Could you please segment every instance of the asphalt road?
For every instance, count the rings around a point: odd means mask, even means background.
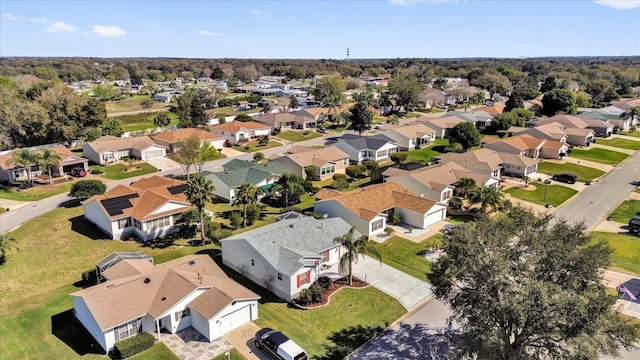
[[[5,213],[0,216],[0,233],[4,233],[11,230],[28,221],[49,211],[53,210],[71,199],[65,193],[55,196],[34,202],[26,206]],[[323,145],[326,141],[327,136],[281,146],[262,151],[266,157],[276,154],[282,153],[294,145],[312,146],[319,145]],[[206,164],[203,169],[213,171],[217,170],[225,163],[235,158],[245,160],[253,160],[253,153],[250,153],[231,158],[226,158],[213,161]],[[129,178],[122,180],[107,182],[107,189],[110,189],[119,184],[128,184],[141,178],[151,176],[147,175]],[[158,172],[157,175],[184,174],[181,169],[171,170]]]

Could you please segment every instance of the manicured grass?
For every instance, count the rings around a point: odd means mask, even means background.
[[[611,256],[612,263],[610,267],[613,270],[621,270],[627,273],[631,273],[640,277],[640,237],[625,234],[602,232],[592,232],[591,235],[594,241],[603,240],[607,241],[614,251]]]
[[[391,237],[382,243],[372,243],[381,254],[382,262],[424,281],[427,280],[426,275],[430,270],[431,263],[419,252],[430,249],[434,245],[441,245],[442,235],[438,234],[418,243],[396,236]]]
[[[105,178],[113,180],[118,180],[153,173],[158,171],[156,168],[146,163],[142,163],[138,162],[133,164],[133,167],[129,170],[127,170],[128,164],[119,163],[107,166],[95,165],[90,166],[91,171],[95,169],[102,171]]]
[[[637,131],[633,132],[625,132],[619,134],[622,135],[627,136],[640,138],[640,131]],[[597,142],[600,142],[600,139],[598,139]]]
[[[154,101],[152,106],[149,108],[143,108],[141,104],[142,100],[151,98],[149,95],[133,95],[135,96],[125,98],[121,100],[113,101],[109,101],[105,103],[106,108],[109,113],[116,113],[130,111],[153,110],[168,108],[170,105],[162,102]]]
[[[467,215],[447,215],[447,216],[446,220],[454,225],[463,224],[474,222],[477,220],[475,217]]]
[[[576,190],[560,185],[548,185],[547,188],[546,202],[544,199],[545,185],[538,183],[532,183],[530,184],[536,186],[536,190],[533,191],[515,188],[506,189],[505,192],[516,198],[542,205],[549,204],[553,205],[555,207],[563,203],[578,192]]]
[[[152,122],[150,123],[136,123],[127,125],[123,125],[123,130],[126,132],[143,131],[149,129],[155,129],[156,127]],[[171,120],[170,122],[170,126],[173,125],[178,125],[179,121],[179,120],[175,119],[177,120]]]
[[[322,137],[322,135],[314,131],[307,130],[305,131],[285,131],[279,133],[277,137],[285,140],[297,142]],[[308,133],[305,135],[303,134],[306,132]]]
[[[448,144],[448,140],[437,139],[430,146],[425,148],[414,150],[409,151],[407,159],[405,162],[418,162],[426,165],[433,157],[444,153],[444,149]]]
[[[160,342],[156,342],[153,347],[129,358],[131,360],[179,360],[180,358],[171,351],[164,343]]]
[[[605,174],[605,172],[597,169],[585,166],[575,164],[571,163],[566,163],[562,164],[545,161],[538,163],[538,173],[551,174],[572,173],[578,176],[578,181],[584,182],[593,180]]]
[[[234,347],[230,352],[230,360],[246,360],[246,358],[239,353]],[[223,354],[219,355],[212,359],[213,360],[226,360],[228,359],[227,355]]]
[[[599,148],[592,148],[588,150],[578,149],[573,149],[569,155],[574,158],[597,162],[605,164],[615,164],[619,163],[628,157],[630,155],[614,151],[607,150]]]
[[[372,287],[362,289],[342,289],[331,297],[330,304],[322,308],[310,310],[299,310],[288,307],[287,303],[275,302],[267,302],[259,305],[259,318],[255,323],[260,327],[270,327],[280,330],[306,350],[310,358],[317,358],[325,353],[323,346],[328,343],[327,337],[334,333],[354,325],[385,327],[407,312],[404,307],[395,299]]]
[[[32,188],[19,191],[13,188],[6,188],[0,189],[0,199],[3,199],[19,201],[35,201],[40,200],[63,193],[68,193],[73,185],[73,181],[63,183],[54,185],[37,185]]]
[[[249,142],[241,145],[233,146],[233,149],[244,152],[256,152],[280,146],[282,146],[282,144],[278,142],[274,141],[269,141],[267,145],[265,146],[259,146],[257,141],[251,141]],[[249,147],[248,151],[245,150],[245,147]]]
[[[610,214],[612,220],[621,223],[628,224],[629,220],[639,212],[640,212],[640,200],[628,200],[623,202],[615,209]],[[638,259],[640,263],[640,258],[638,258]]]
[[[635,150],[640,150],[640,141],[629,140],[625,139],[618,138],[614,138],[610,140],[603,140],[599,139],[597,140],[597,144],[599,144],[626,149]]]

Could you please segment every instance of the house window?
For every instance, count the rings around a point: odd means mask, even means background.
[[[104,161],[105,160],[113,160],[114,158],[114,154],[112,153],[105,153],[102,156]]]
[[[329,165],[331,166],[322,167],[321,170],[321,175],[325,175],[335,173],[336,166],[334,165]]]
[[[251,261],[251,265],[254,266],[255,266],[255,263],[253,258]]]
[[[310,271],[308,271],[306,272],[298,275],[298,287],[299,287],[308,283],[309,283]]]
[[[118,229],[122,229],[130,226],[130,218],[126,218],[124,219],[119,219],[118,222]]]
[[[452,195],[452,191],[447,191],[443,193],[442,198],[443,201],[450,199]]]
[[[162,228],[167,227],[171,225],[171,217],[163,217],[146,222],[147,226],[147,229]]]
[[[283,276],[282,273],[277,273],[277,279],[281,281],[283,280]]]
[[[116,342],[128,338],[137,334],[141,331],[141,318],[138,318],[127,323],[114,328],[113,330]]]
[[[189,308],[185,308],[184,310],[176,312],[174,315],[175,315],[175,321],[179,321],[182,318],[190,316],[190,310]]]
[[[349,161],[349,159],[347,158],[343,159],[342,160],[342,165],[348,165]]]
[[[136,219],[133,219],[133,223],[134,227],[140,230],[142,230],[142,226],[141,222]]]
[[[388,153],[388,151],[386,150],[382,150],[377,152],[377,157],[380,158],[387,157]]]
[[[373,232],[377,230],[382,229],[384,224],[384,219],[380,219],[371,223],[371,231]]]

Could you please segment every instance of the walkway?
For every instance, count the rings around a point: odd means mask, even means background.
[[[230,350],[232,346],[225,339],[217,339],[210,343],[205,337],[192,327],[189,327],[174,334],[161,334],[161,341],[167,345],[181,360],[209,360]]]
[[[353,274],[385,293],[396,298],[407,310],[411,310],[432,295],[432,286],[428,282],[422,281],[399,270],[378,261],[368,256],[364,256],[359,258],[357,263],[353,263]]]
[[[158,171],[172,170],[177,169],[181,169],[181,165],[175,161],[167,157],[162,157],[164,158],[154,158],[146,160],[147,163],[153,166],[158,169]]]

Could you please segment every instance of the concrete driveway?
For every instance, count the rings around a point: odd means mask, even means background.
[[[399,270],[378,261],[368,256],[364,256],[359,258],[357,263],[353,263],[353,274],[385,293],[398,299],[407,310],[413,309],[427,298],[432,295],[431,284],[420,280]]]
[[[255,323],[251,322],[225,334],[224,338],[239,352],[248,360],[271,360],[268,356],[255,347],[254,340],[255,333],[260,329]]]

